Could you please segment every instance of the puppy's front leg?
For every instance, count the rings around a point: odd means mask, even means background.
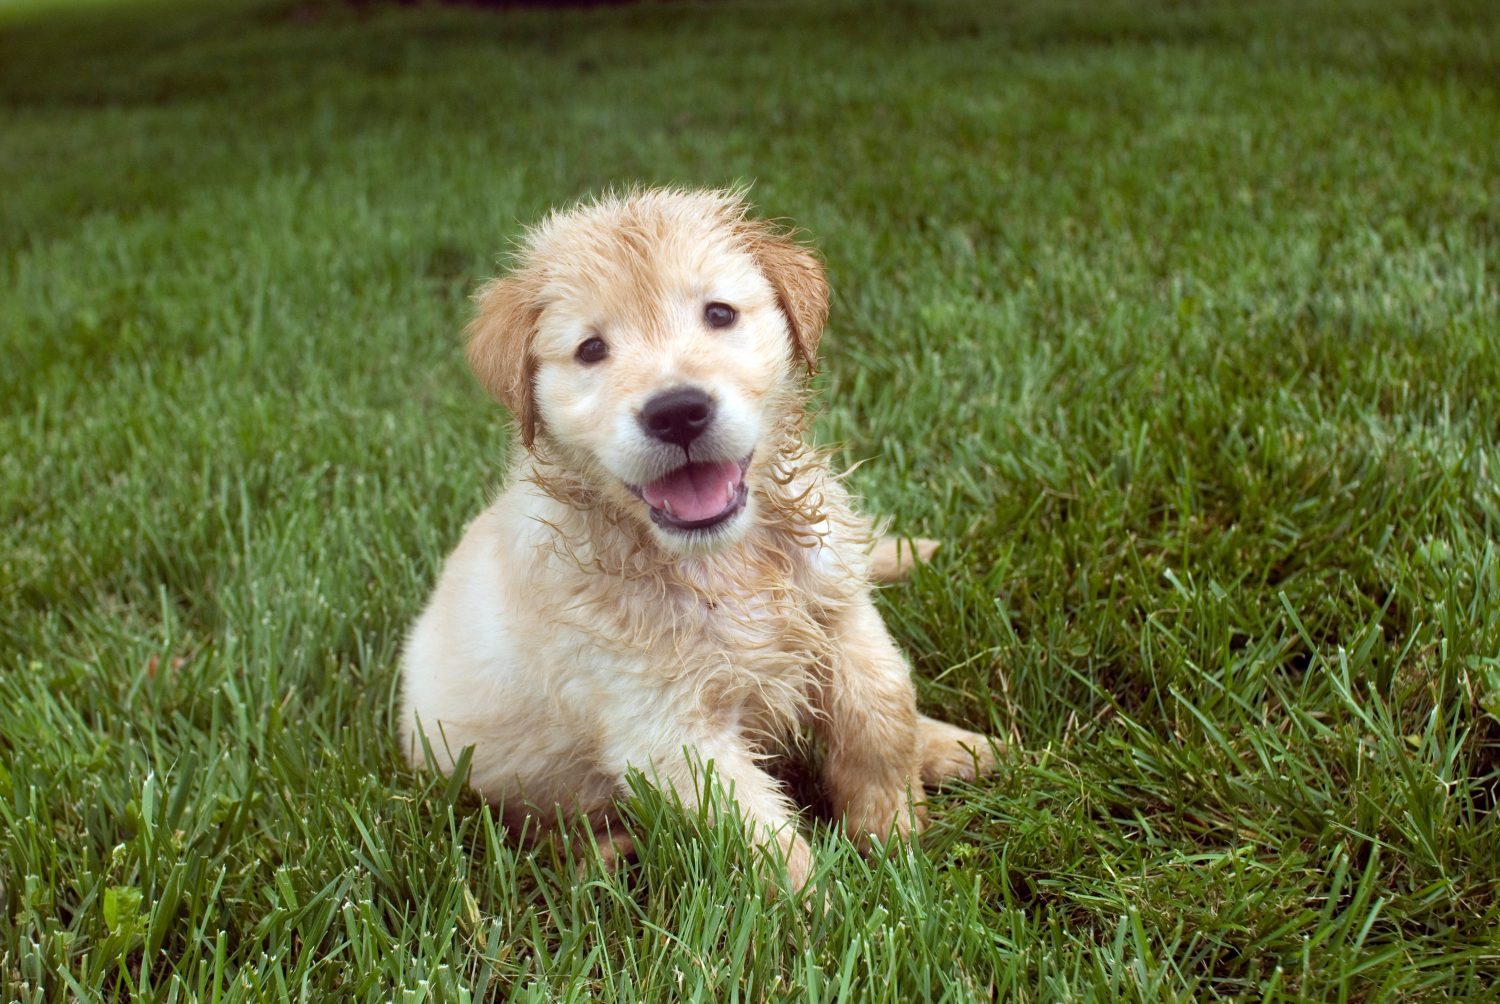
[[[848,832],[863,848],[873,836],[883,839],[894,833],[901,838],[922,827],[925,796],[922,780],[917,708],[908,664],[891,639],[871,599],[867,595],[839,615],[830,628],[834,644],[831,662],[816,696],[819,705],[815,725],[827,744],[825,778],[836,814],[843,817]]]
[[[641,736],[615,743],[616,762],[627,768],[638,768],[652,783],[676,796],[686,810],[695,811],[703,805],[704,768],[709,768],[725,796],[731,795],[752,843],[775,850],[785,866],[792,889],[802,889],[811,875],[811,853],[806,841],[797,833],[792,806],[776,780],[766,773],[741,737],[729,735],[699,736],[684,735],[674,749],[659,731],[644,742]]]

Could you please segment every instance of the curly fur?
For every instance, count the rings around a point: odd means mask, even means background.
[[[510,273],[481,287],[468,353],[477,377],[514,413],[525,450],[514,459],[505,491],[466,531],[404,648],[402,729],[407,754],[420,761],[419,727],[449,771],[460,748],[473,746],[470,784],[513,817],[573,817],[599,826],[635,767],[691,804],[697,800],[697,770],[707,762],[733,788],[740,816],[753,834],[778,848],[795,882],[805,881],[809,861],[785,793],[764,770],[764,756],[797,743],[811,729],[827,746],[825,778],[835,806],[859,838],[920,826],[924,785],[986,766],[993,756],[985,738],[918,716],[909,671],[870,600],[872,533],[822,453],[805,443],[807,385],[829,301],[818,259],[786,233],[749,215],[739,193],[648,190],[612,195],[551,215],[528,234]],[[745,510],[711,534],[683,535],[653,524],[630,479],[656,477],[662,448],[643,435],[632,417],[649,394],[686,383],[712,388],[726,415],[714,427],[724,443],[750,443]],[[734,299],[740,317],[729,335],[701,330],[701,300]],[[609,363],[586,368],[572,351],[584,336],[609,339]],[[887,548],[876,556],[878,574],[900,574],[911,554]]]

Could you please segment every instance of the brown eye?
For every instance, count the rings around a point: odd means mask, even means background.
[[[576,352],[576,357],[579,362],[586,364],[592,364],[602,361],[608,354],[608,347],[602,338],[593,337],[581,343]]]
[[[737,317],[737,311],[729,305],[719,302],[712,302],[705,307],[704,318],[709,327],[717,329],[727,328],[734,323]]]

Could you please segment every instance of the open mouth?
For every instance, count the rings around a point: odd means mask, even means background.
[[[739,461],[729,460],[691,462],[656,480],[640,486],[626,486],[648,505],[652,521],[662,528],[683,532],[707,531],[729,520],[744,508],[747,496],[745,477],[751,458],[747,456]]]

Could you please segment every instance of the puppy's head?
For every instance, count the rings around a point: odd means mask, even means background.
[[[806,373],[811,372],[829,303],[822,266],[809,251],[766,222],[747,218],[745,205],[735,193],[655,190],[607,197],[552,215],[527,235],[510,274],[490,282],[477,293],[478,315],[469,328],[468,359],[481,382],[515,414],[524,444],[588,480],[604,501],[645,524],[664,547],[681,554],[736,540],[753,521],[755,479],[764,477],[786,420],[800,408]]]

